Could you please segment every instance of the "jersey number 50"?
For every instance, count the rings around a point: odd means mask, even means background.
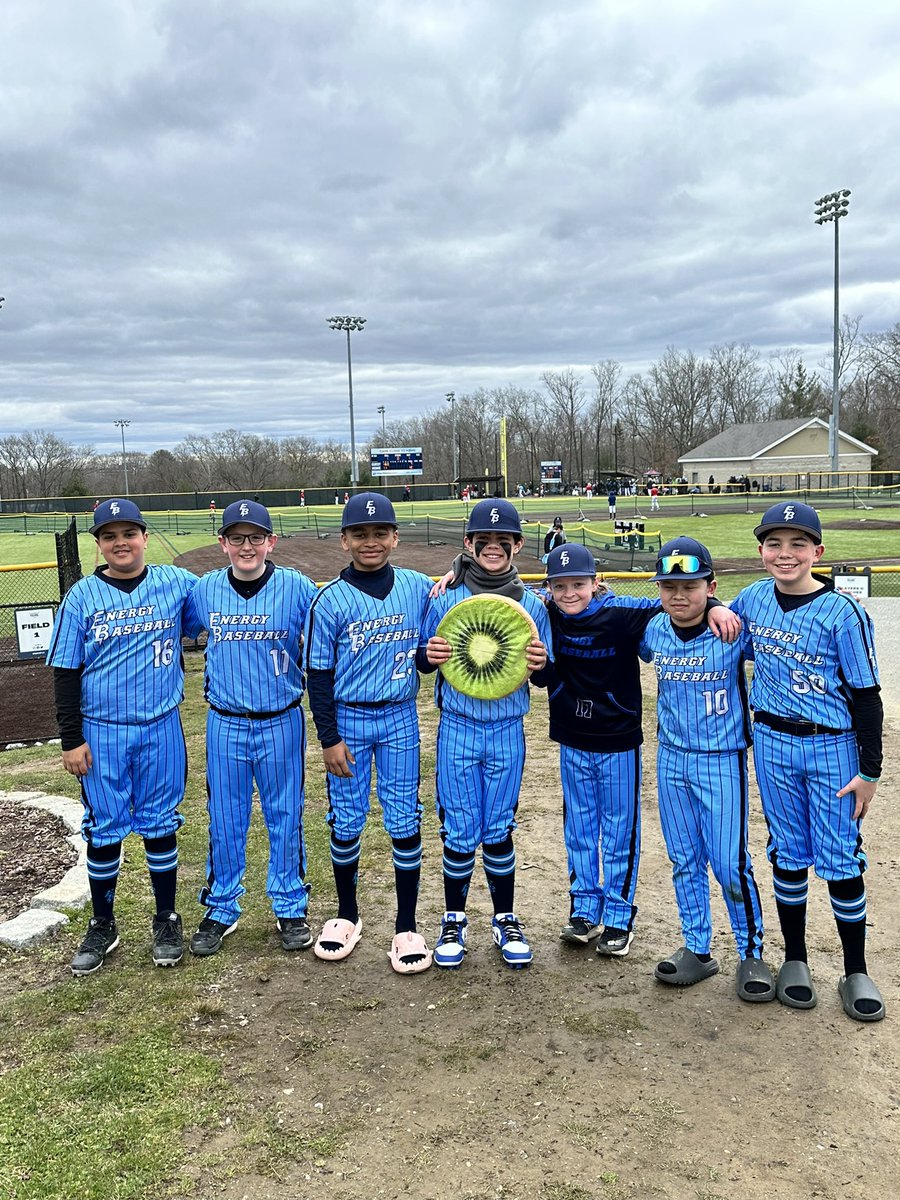
[[[821,695],[826,694],[827,690],[826,680],[823,676],[816,674],[807,674],[794,668],[791,672],[792,684],[792,691],[797,694],[806,694],[811,691]]]

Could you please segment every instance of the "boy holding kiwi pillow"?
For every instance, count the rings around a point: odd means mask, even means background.
[[[435,689],[436,704],[441,711],[437,742],[437,807],[444,847],[443,870],[446,909],[434,955],[434,965],[455,970],[463,964],[467,935],[466,902],[479,844],[493,907],[492,936],[505,964],[514,969],[528,966],[534,956],[514,909],[515,853],[512,838],[525,757],[523,718],[530,705],[528,681],[501,699],[481,699],[455,689],[439,673]],[[539,635],[526,649],[527,666],[532,673],[545,667],[550,633],[544,606],[523,584],[513,563],[523,544],[520,517],[513,504],[503,499],[486,499],[476,504],[469,515],[464,542],[466,553],[455,560],[453,578],[444,594],[433,597],[423,618],[419,670],[434,670],[452,656],[449,642],[435,634],[441,618],[451,607],[472,596],[492,593],[516,600],[534,620]]]

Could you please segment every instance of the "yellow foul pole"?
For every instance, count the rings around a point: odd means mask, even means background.
[[[507,427],[506,416],[500,417],[500,468],[503,479],[504,496],[508,498],[509,492],[509,481],[507,465]]]

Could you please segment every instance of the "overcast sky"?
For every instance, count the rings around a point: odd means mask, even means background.
[[[362,315],[368,324],[351,342],[358,441],[377,430],[382,403],[389,421],[442,403],[444,394],[512,383],[537,388],[541,372],[616,358],[628,371],[643,369],[670,345],[704,354],[714,344],[745,341],[763,351],[800,346],[812,367],[831,346],[833,226],[815,226],[812,202],[825,191],[852,188],[850,215],[840,223],[842,308],[874,332],[900,322],[897,163],[900,135],[900,11],[895,0],[756,0],[751,4],[705,0],[341,0],[4,0],[0,10],[0,402],[0,436],[40,426],[106,451],[120,445],[114,419],[129,419],[128,446],[146,451],[227,427],[279,436],[297,433],[348,441],[346,339],[326,326],[329,315]]]

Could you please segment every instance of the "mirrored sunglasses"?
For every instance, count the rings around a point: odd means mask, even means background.
[[[683,574],[691,574],[710,570],[709,566],[701,560],[698,556],[686,554],[673,554],[661,557],[658,561],[658,573],[666,575],[671,574],[677,570]]]

